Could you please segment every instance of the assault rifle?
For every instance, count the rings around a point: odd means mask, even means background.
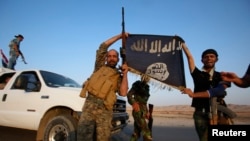
[[[20,49],[19,51],[18,49],[18,51],[21,56],[22,60],[24,63],[24,64],[28,64],[27,63],[23,54]]]
[[[233,124],[233,123],[232,119],[236,117],[238,115],[228,108],[226,102],[224,100],[225,95],[226,97],[226,92],[224,89],[224,95],[222,96],[211,97],[210,100],[210,111],[209,115],[210,121],[210,125],[226,124]],[[222,87],[231,87],[231,83],[225,82],[221,82],[224,86]]]
[[[152,131],[153,121],[152,112],[153,114],[153,109],[154,105],[152,104],[148,104],[149,106],[149,117],[148,121],[149,119],[148,126],[151,132],[151,138],[152,136]]]
[[[120,49],[120,55],[122,59],[122,64],[126,63],[126,57],[125,48],[126,44],[125,46],[126,40],[125,29],[124,14],[124,7],[122,7],[122,47]]]
[[[218,106],[217,101],[217,97],[214,97],[210,98],[210,110],[211,110],[209,114],[210,124],[211,125],[217,125],[218,123],[218,115],[217,111],[218,109],[217,104]]]

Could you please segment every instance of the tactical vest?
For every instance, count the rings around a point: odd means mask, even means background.
[[[84,83],[80,96],[84,98],[86,97],[86,92],[88,92],[96,97],[104,100],[104,105],[105,105],[107,109],[112,109],[114,104],[116,100],[116,93],[118,90],[118,83],[120,76],[120,74],[118,70],[117,69],[113,69],[109,67],[105,66],[101,67],[101,68],[91,75],[91,77],[86,81]]]

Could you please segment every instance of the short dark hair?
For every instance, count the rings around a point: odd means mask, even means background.
[[[202,54],[202,58],[207,54],[214,54],[217,58],[218,56],[218,54],[216,50],[212,49],[209,49],[205,50]]]
[[[24,36],[20,34],[14,36],[17,38],[20,37],[24,39]]]

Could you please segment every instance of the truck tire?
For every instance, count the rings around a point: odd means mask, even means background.
[[[51,119],[48,123],[45,128],[44,134],[44,138],[43,141],[72,141],[76,140],[77,128],[77,120],[72,117],[73,116],[67,115],[60,115]]]

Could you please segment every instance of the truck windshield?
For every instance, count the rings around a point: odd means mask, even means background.
[[[40,71],[43,78],[47,86],[54,87],[75,87],[80,88],[81,86],[75,81],[68,77],[66,77],[62,75],[46,71]]]

